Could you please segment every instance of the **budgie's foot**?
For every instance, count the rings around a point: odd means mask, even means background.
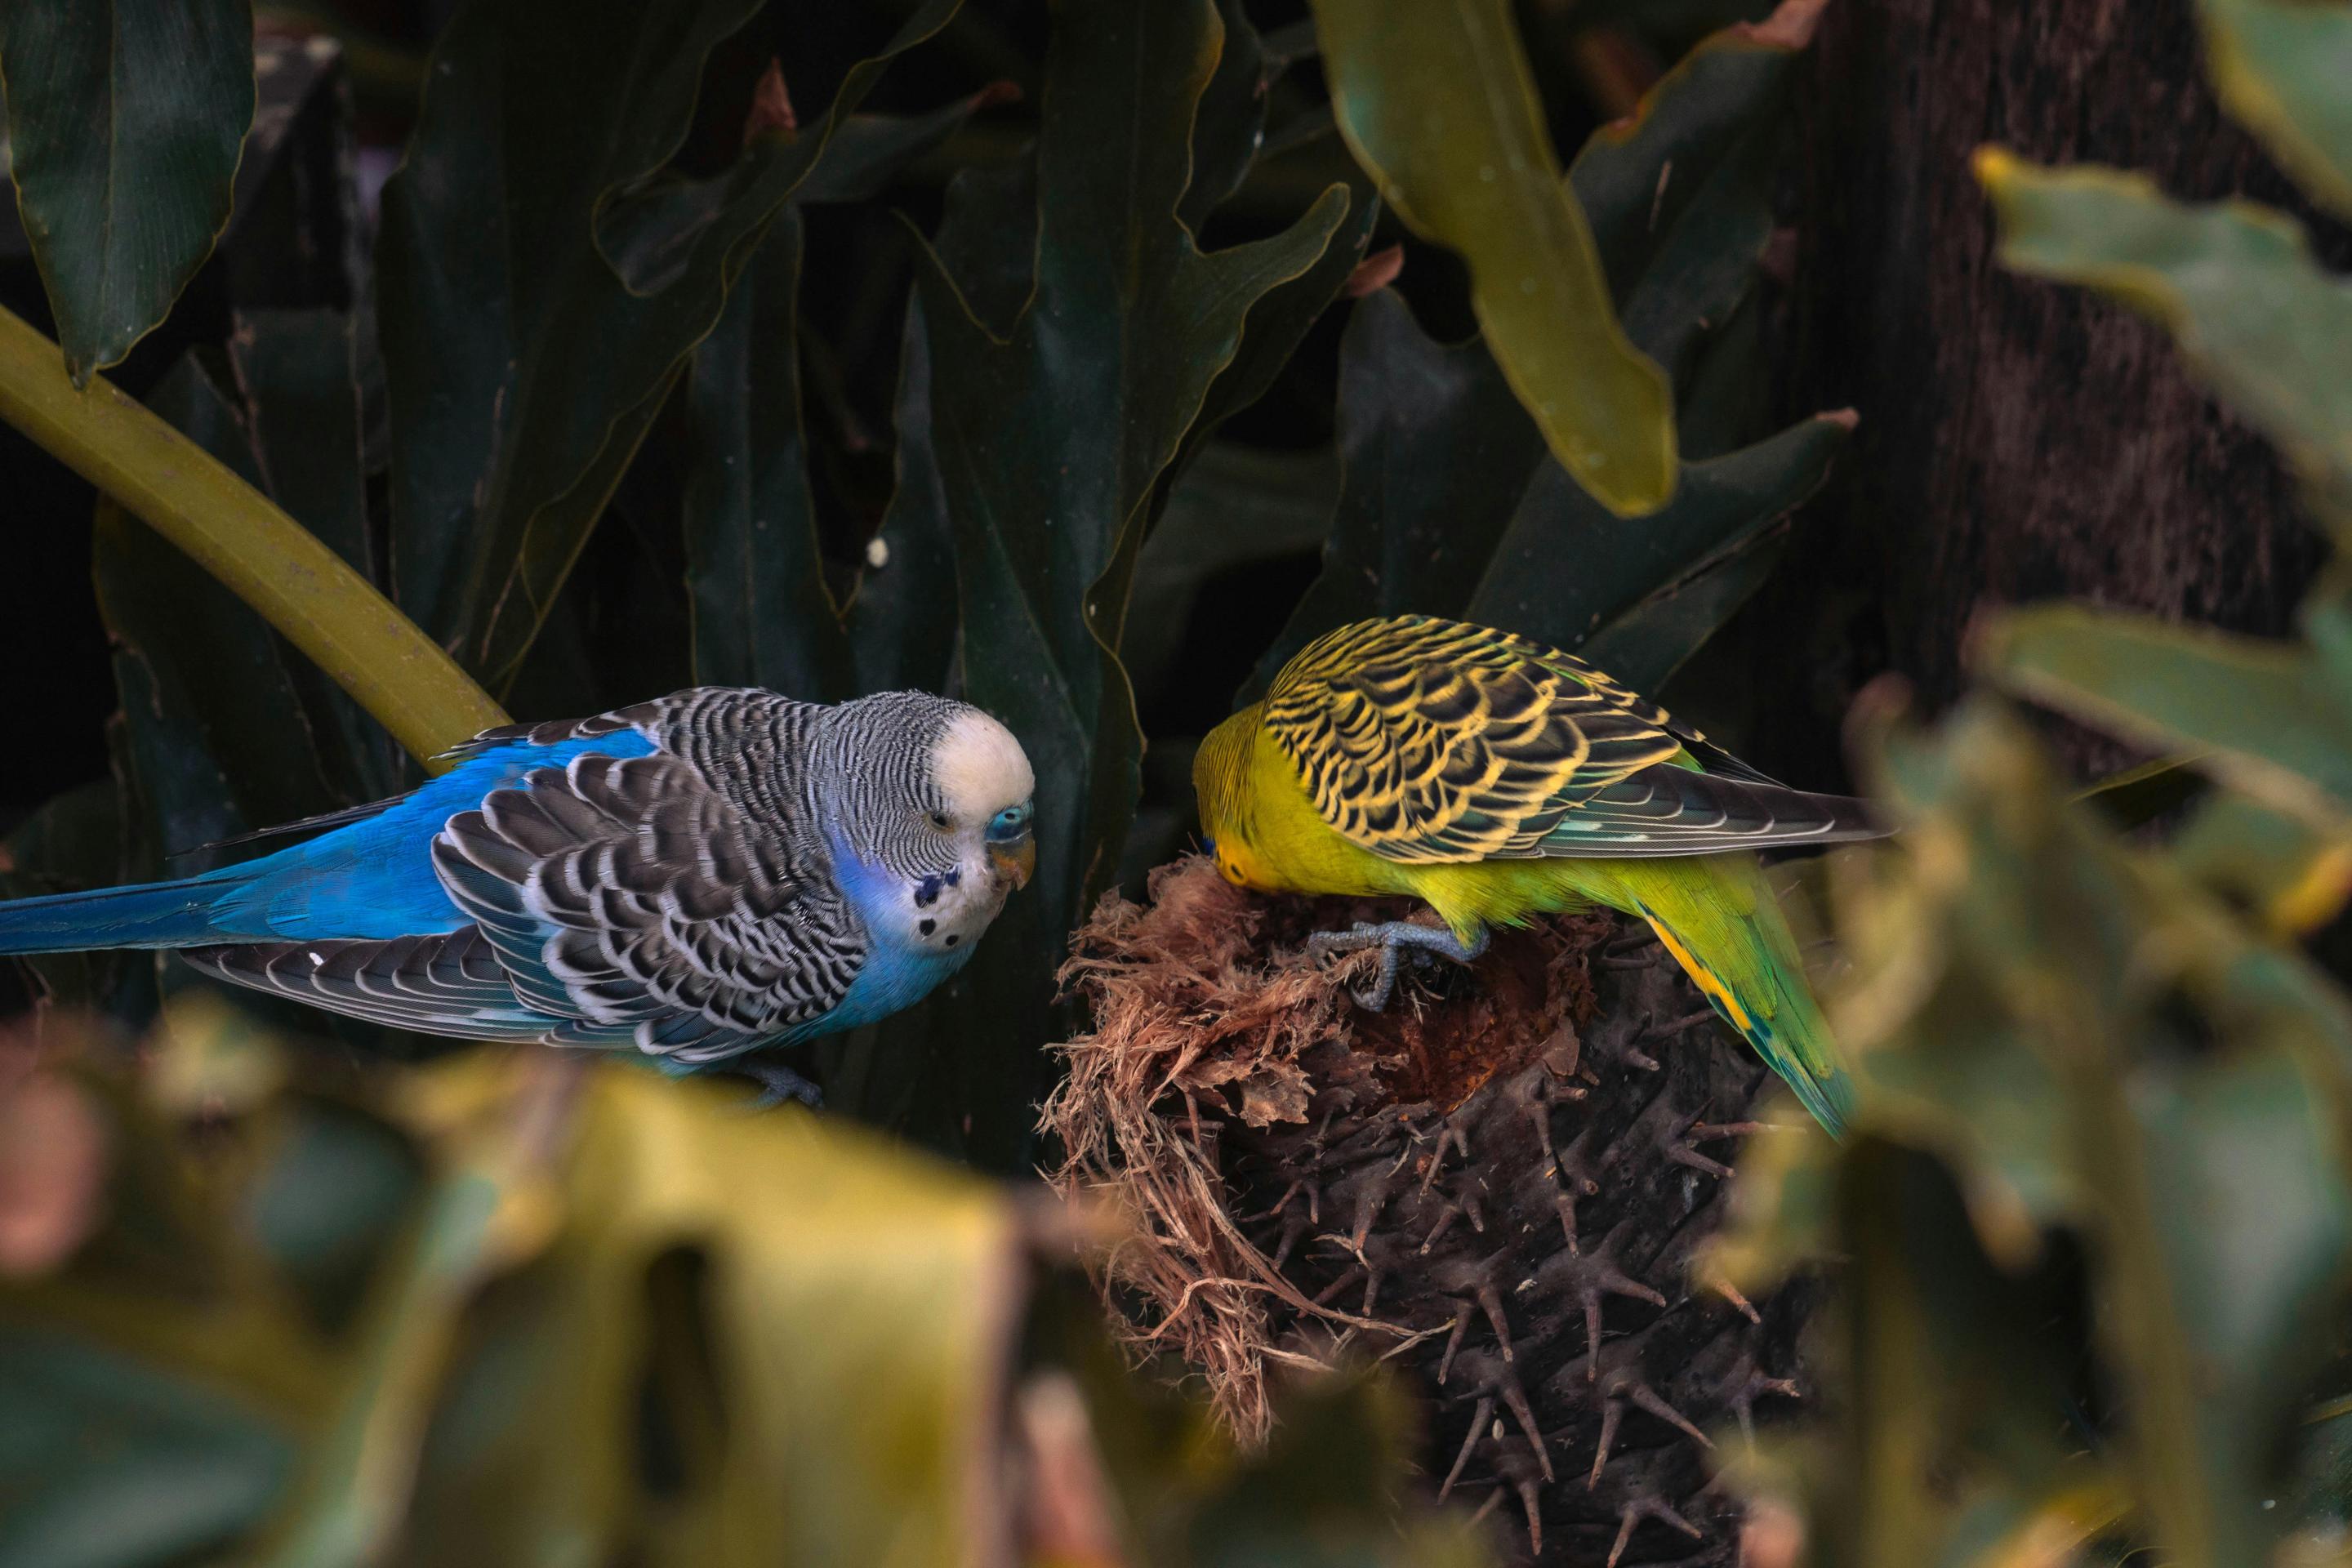
[[[1358,922],[1349,931],[1318,931],[1309,936],[1306,948],[1310,958],[1377,947],[1381,950],[1380,969],[1370,987],[1352,993],[1359,1005],[1372,1012],[1383,1011],[1393,994],[1402,956],[1439,955],[1465,964],[1477,959],[1486,949],[1489,934],[1483,929],[1466,944],[1445,927],[1434,927],[1404,921],[1382,922]]]
[[[752,1109],[759,1110],[772,1110],[794,1100],[814,1110],[823,1108],[823,1091],[817,1084],[779,1060],[755,1057],[738,1065],[734,1069],[760,1083],[762,1092]]]

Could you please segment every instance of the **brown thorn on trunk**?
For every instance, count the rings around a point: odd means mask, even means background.
[[[1448,1124],[1440,1127],[1435,1147],[1431,1155],[1420,1188],[1424,1193],[1428,1192],[1442,1169],[1449,1144],[1459,1143],[1466,1160],[1467,1156],[1466,1142],[1452,1125]]]
[[[1558,1169],[1558,1159],[1552,1144],[1549,1105],[1540,1100],[1531,1100],[1526,1108],[1542,1155],[1542,1169],[1547,1175],[1554,1174]]]
[[[1535,1420],[1532,1409],[1522,1386],[1514,1373],[1507,1371],[1501,1374],[1501,1390],[1504,1401],[1518,1423],[1538,1460],[1544,1479],[1549,1482],[1554,1479],[1554,1472],[1546,1446]]]
[[[1588,1491],[1596,1489],[1622,1415],[1622,1405],[1613,1399],[1605,1404],[1593,1464],[1588,1478]]]
[[[1359,1268],[1350,1268],[1339,1274],[1311,1299],[1311,1303],[1318,1307],[1327,1305],[1343,1290],[1354,1283],[1358,1276],[1365,1271]]]
[[[1539,1512],[1539,1491],[1533,1479],[1523,1477],[1518,1482],[1516,1489],[1525,1510],[1532,1553],[1540,1556],[1542,1542]],[[1547,1479],[1549,1479],[1549,1467],[1547,1463]]]
[[[1706,1281],[1707,1287],[1720,1294],[1752,1324],[1761,1325],[1760,1313],[1743,1293],[1727,1279],[1716,1275]]]
[[[1293,1180],[1272,1206],[1258,1215],[1249,1217],[1253,1220],[1263,1220],[1281,1215],[1293,1197],[1310,1187],[1310,1178],[1301,1176]]]
[[[1703,1446],[1711,1448],[1713,1444],[1704,1432],[1645,1384],[1637,1384],[1629,1390],[1627,1395],[1635,1405],[1673,1425]]]
[[[1514,1358],[1509,1328],[1500,1296],[1491,1282],[1482,1280],[1477,1287],[1476,1300],[1484,1310],[1494,1331],[1503,1361],[1511,1362]]]
[[[1555,1210],[1561,1222],[1565,1237],[1565,1244],[1570,1255],[1580,1255],[1577,1233],[1577,1219],[1576,1200],[1571,1192],[1563,1191],[1557,1194],[1554,1201]]]
[[[1473,1305],[1465,1301],[1458,1303],[1454,1323],[1442,1355],[1437,1374],[1437,1382],[1442,1386],[1446,1381],[1455,1355],[1461,1345],[1473,1312]]]
[[[1622,1511],[1620,1531],[1605,1568],[1616,1568],[1638,1522],[1644,1517],[1657,1520],[1695,1539],[1703,1539],[1704,1532],[1669,1507],[1654,1498],[1642,1497],[1628,1501]]]
[[[1730,1167],[1702,1154],[1684,1144],[1677,1142],[1666,1146],[1664,1152],[1669,1161],[1717,1179],[1728,1178],[1733,1173]]]
[[[1481,1395],[1476,1403],[1467,1434],[1440,1489],[1437,1500],[1442,1503],[1446,1500],[1475,1450],[1486,1427],[1493,1416],[1494,1402],[1492,1395]]]

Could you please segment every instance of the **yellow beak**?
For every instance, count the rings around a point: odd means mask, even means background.
[[[992,867],[1000,879],[1010,880],[1016,890],[1025,886],[1035,871],[1036,849],[1034,837],[1025,836],[1008,843],[989,845],[987,852]]]

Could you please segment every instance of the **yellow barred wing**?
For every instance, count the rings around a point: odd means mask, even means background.
[[[1324,819],[1349,839],[1391,860],[1433,862],[1570,856],[1685,855],[1876,836],[1857,801],[1790,790],[1748,768],[1651,703],[1571,655],[1507,632],[1422,616],[1399,616],[1344,626],[1304,647],[1278,675],[1264,703],[1264,723]]]

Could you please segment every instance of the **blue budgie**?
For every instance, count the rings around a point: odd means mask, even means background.
[[[453,768],[408,795],[271,831],[327,830],[261,858],[173,881],[0,902],[0,954],[113,948],[173,949],[202,973],[343,1014],[430,1034],[571,1046],[635,1047],[678,1072],[723,1063],[765,1082],[772,1098],[815,1099],[813,1086],[766,1050],[879,1019],[914,1004],[961,967],[1006,899],[1034,869],[1031,767],[1016,738],[980,709],[919,692],[887,693],[825,707],[753,689],[701,688],[577,721],[494,729],[455,749]]]

